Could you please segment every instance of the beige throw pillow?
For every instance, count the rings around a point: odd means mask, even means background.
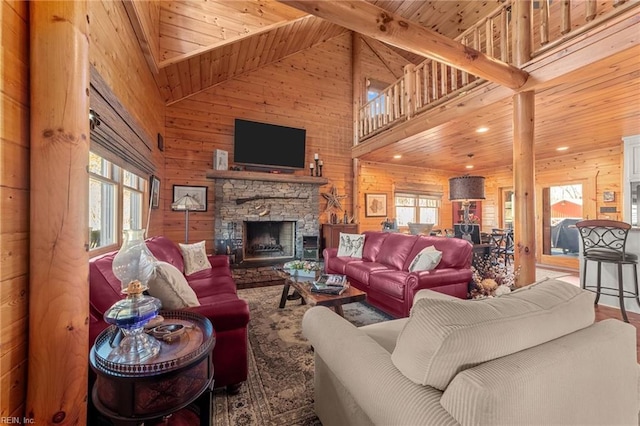
[[[185,275],[190,275],[196,272],[211,268],[211,265],[206,254],[205,241],[200,241],[202,242],[191,244],[179,244],[183,257],[185,271]]]
[[[148,283],[148,291],[150,295],[159,299],[162,303],[163,309],[180,309],[195,306],[201,306],[194,291],[189,285],[184,276],[176,267],[166,262],[158,261],[151,279]]]
[[[340,238],[338,250],[337,255],[339,257],[345,257],[362,258],[362,254],[364,243],[365,236],[361,234],[354,234],[340,233]]]
[[[442,252],[437,250],[436,250],[434,246],[428,246],[421,250],[416,256],[408,268],[409,272],[420,271],[427,271],[435,269],[439,263],[442,258]]]
[[[415,302],[408,322],[398,337],[396,346],[392,354],[392,362],[406,377],[417,384],[428,385],[443,391],[459,372],[490,360],[505,356],[541,344],[589,326],[594,322],[593,294],[570,284],[557,280],[548,280],[499,297],[480,300],[448,300],[424,298]]]

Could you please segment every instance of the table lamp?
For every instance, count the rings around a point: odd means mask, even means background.
[[[189,217],[189,211],[197,210],[203,208],[203,205],[195,198],[189,194],[185,194],[185,195],[176,200],[171,206],[173,210],[177,210],[179,211],[184,210],[186,219],[185,232],[185,243],[188,243]]]
[[[108,357],[109,361],[122,364],[136,364],[156,356],[160,350],[160,343],[154,338],[144,332],[144,326],[156,316],[161,306],[160,300],[154,297],[144,295],[143,291],[147,290],[147,284],[154,272],[156,260],[146,245],[143,237],[145,230],[124,230],[124,243],[114,258],[112,265],[113,274],[121,281],[121,292],[127,295],[125,299],[120,300],[110,307],[104,314],[105,321],[118,327],[124,336]]]
[[[469,207],[471,201],[485,200],[485,191],[484,186],[485,178],[480,176],[462,176],[449,179],[449,184],[450,190],[449,197],[450,201],[460,201],[463,209],[463,223],[460,229],[462,233],[462,238],[472,243],[471,233],[473,229],[471,221],[469,217]]]

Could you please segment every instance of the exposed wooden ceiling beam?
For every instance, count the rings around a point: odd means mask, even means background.
[[[405,20],[401,16],[386,11],[363,0],[335,1],[307,0],[277,0],[283,3],[370,37],[416,54],[427,57],[515,90],[524,85],[528,77],[527,73],[513,66],[496,59],[412,22]]]

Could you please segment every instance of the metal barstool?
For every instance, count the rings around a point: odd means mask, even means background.
[[[582,238],[584,263],[582,278],[582,288],[596,292],[595,304],[597,305],[601,294],[618,297],[623,320],[629,323],[624,304],[624,298],[634,298],[640,307],[638,284],[638,273],[637,269],[638,259],[637,255],[626,252],[626,242],[631,225],[624,222],[609,220],[584,220],[575,224]],[[601,286],[601,263],[617,264],[618,280],[618,288]],[[632,265],[634,269],[634,291],[624,290],[622,265]],[[596,286],[586,286],[587,261],[597,262],[597,281]]]

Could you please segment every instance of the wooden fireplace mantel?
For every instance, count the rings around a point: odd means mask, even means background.
[[[228,179],[245,180],[268,181],[275,182],[298,183],[310,184],[322,186],[328,183],[328,179],[323,177],[305,176],[282,173],[257,172],[247,171],[238,171],[228,170],[224,171],[218,170],[208,169],[205,176],[210,179]]]

